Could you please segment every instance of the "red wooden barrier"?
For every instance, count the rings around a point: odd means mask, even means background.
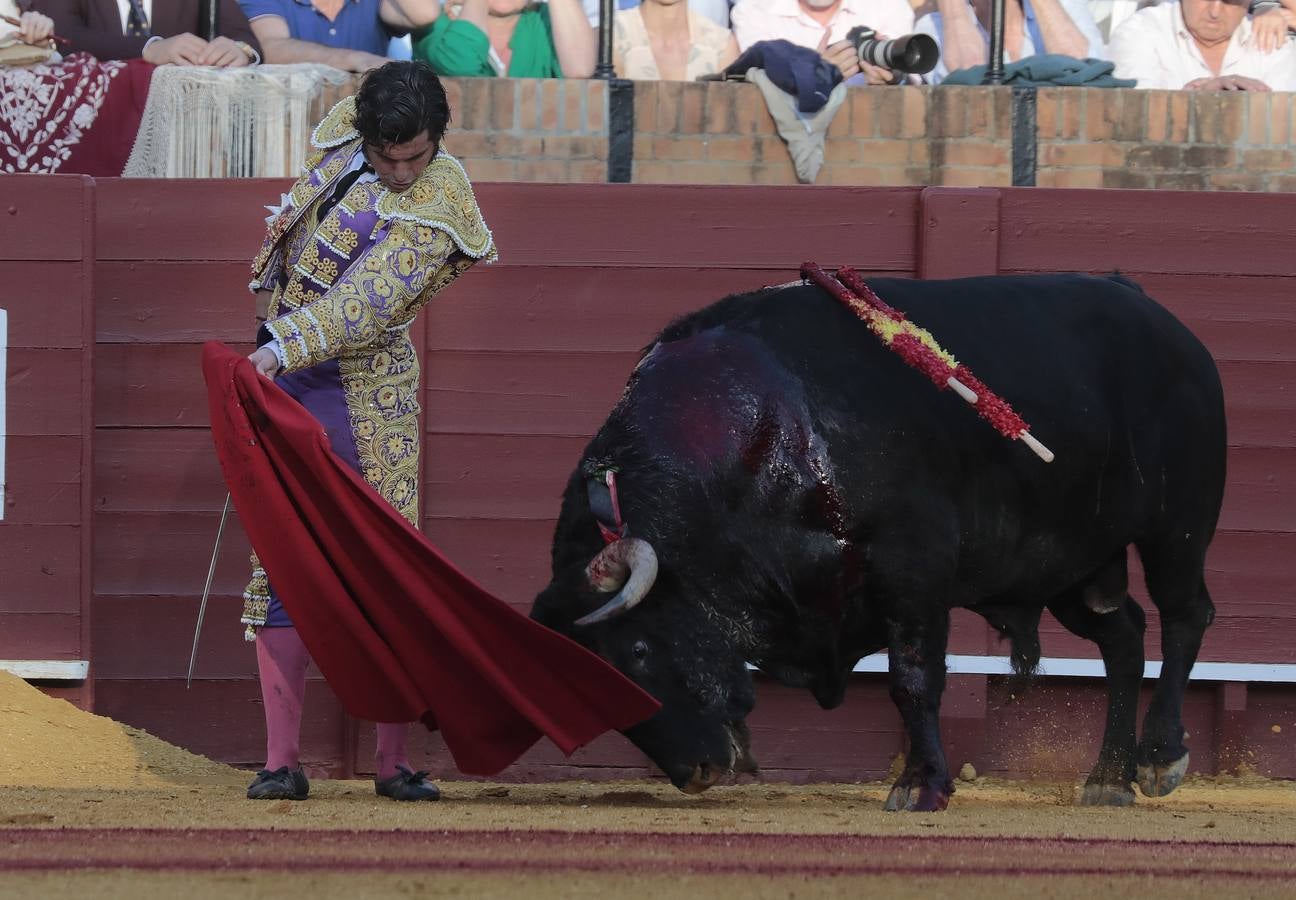
[[[1204,661],[1296,663],[1296,605],[1290,601],[1296,555],[1296,308],[1289,302],[1296,279],[1296,197],[1101,191],[684,187],[485,184],[478,197],[501,247],[501,263],[471,272],[433,305],[423,318],[426,429],[424,527],[449,555],[487,587],[524,610],[547,578],[548,544],[562,486],[589,436],[618,396],[638,350],[670,319],[730,292],[791,280],[804,259],[900,276],[945,277],[1001,271],[1118,270],[1131,276],[1185,321],[1215,352],[1225,381],[1230,419],[1230,483],[1208,574],[1220,615],[1203,648]],[[277,200],[283,182],[106,182],[96,183],[94,438],[93,516],[93,661],[100,711],[221,759],[258,764],[262,739],[253,654],[236,621],[248,547],[239,527],[226,532],[193,690],[182,689],[193,623],[224,492],[208,440],[197,348],[207,338],[247,344],[252,334],[246,265],[260,238],[262,205]],[[1101,682],[1052,680],[1028,699],[1012,702],[996,677],[953,675],[943,714],[952,757],[1001,771],[1077,772],[1091,764],[1101,726]],[[900,746],[898,723],[881,678],[861,675],[841,711],[821,713],[808,695],[764,683],[754,723],[758,754],[770,776],[794,779],[877,777]],[[1295,776],[1296,686],[1192,686],[1187,713],[1196,769],[1247,762],[1271,773]],[[335,770],[369,770],[370,730],[347,719],[322,683],[314,690],[305,745],[310,763]],[[644,773],[647,763],[625,740],[612,735],[568,761],[539,747],[508,773],[511,778]],[[959,613],[950,652],[975,655],[1004,652],[980,618]],[[82,435],[71,412],[10,412],[13,421],[42,434]],[[1045,621],[1045,655],[1095,658],[1094,648]],[[42,221],[21,251],[63,246],[69,231]],[[39,276],[61,294],[85,285],[50,262]],[[53,365],[47,390],[73,392],[82,381]],[[449,760],[434,736],[423,740],[433,769],[449,770]],[[51,488],[48,515],[70,516],[67,498]],[[83,244],[61,249],[63,266],[81,267]],[[28,451],[46,460],[76,456],[51,444]],[[75,370],[83,348],[69,334],[62,352]],[[61,200],[49,214],[74,218],[85,208]],[[1149,629],[1149,658],[1160,658],[1154,614]],[[0,585],[14,582],[7,556],[0,560]],[[8,196],[8,179],[0,185],[0,219]],[[30,592],[48,584],[20,574]]]

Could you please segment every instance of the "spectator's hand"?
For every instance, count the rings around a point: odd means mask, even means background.
[[[1234,75],[1228,76],[1205,77],[1193,80],[1184,85],[1184,90],[1207,91],[1217,90],[1224,91],[1253,91],[1266,92],[1271,91],[1270,87],[1262,81],[1244,76]]]
[[[1269,53],[1281,47],[1286,41],[1288,37],[1287,32],[1289,26],[1287,16],[1291,14],[1283,8],[1279,7],[1252,18],[1253,32],[1259,48],[1263,53]]]
[[[274,352],[267,348],[263,347],[249,355],[248,359],[252,362],[257,372],[265,377],[274,378],[280,369],[278,360]]]
[[[177,65],[203,65],[202,59],[208,44],[205,40],[191,33],[184,33],[172,37],[152,42],[145,47],[142,57],[147,61],[156,65],[172,64]]]
[[[36,12],[26,12],[21,14],[18,35],[23,42],[34,45],[41,45],[48,41],[54,30],[54,21],[49,17]]]
[[[861,66],[855,45],[846,39],[830,45],[822,46],[819,51],[821,56],[840,71],[844,80],[849,78],[861,72]],[[869,65],[870,69],[876,68]],[[826,34],[823,42],[826,42]]]
[[[363,51],[356,50],[349,53],[346,58],[346,70],[351,72],[362,73],[374,68],[380,67],[389,61],[387,58]]]
[[[251,61],[232,39],[222,36],[218,36],[208,43],[203,52],[201,65],[219,67],[236,67],[249,65]]]

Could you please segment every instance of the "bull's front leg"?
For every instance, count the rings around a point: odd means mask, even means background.
[[[885,805],[886,810],[933,811],[945,809],[954,790],[940,737],[938,718],[946,671],[945,656],[949,623],[948,611],[941,609],[930,614],[925,621],[894,621],[889,624],[889,664],[890,694],[902,717],[909,741],[909,747],[904,771],[891,790]]]

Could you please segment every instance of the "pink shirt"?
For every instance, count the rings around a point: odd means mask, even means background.
[[[731,24],[741,51],[755,43],[764,40],[784,39],[801,46],[819,50],[826,30],[829,44],[843,40],[850,29],[857,25],[867,25],[890,38],[913,33],[914,15],[908,0],[845,0],[826,27],[809,17],[796,0],[737,0],[731,11]]]

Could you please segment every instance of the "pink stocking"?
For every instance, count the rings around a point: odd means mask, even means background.
[[[306,682],[306,670],[311,658],[294,627],[266,627],[259,630],[256,641],[259,677],[262,692],[267,734],[267,756],[266,769],[273,771],[285,766],[292,770],[300,766],[299,751],[300,728]]]
[[[407,753],[408,723],[377,723],[377,747],[375,757],[378,780],[384,780],[396,775],[398,765],[412,770]]]

